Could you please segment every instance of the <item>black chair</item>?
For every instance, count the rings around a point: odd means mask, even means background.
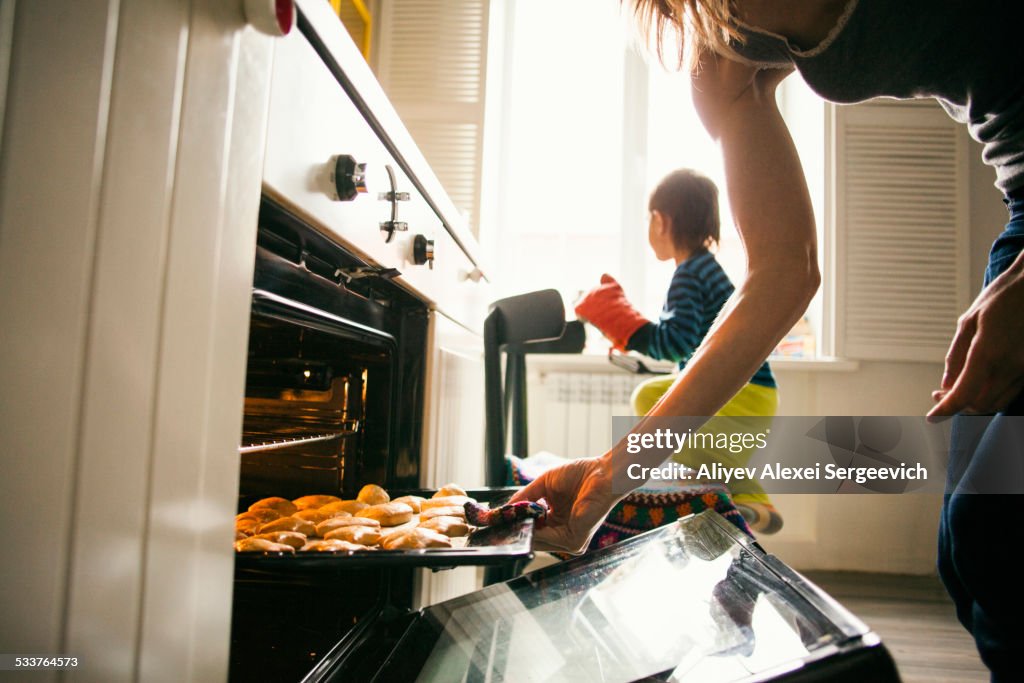
[[[556,290],[547,289],[506,298],[493,303],[484,325],[486,466],[485,477],[487,486],[502,486],[506,484],[506,454],[528,457],[528,446],[526,371],[526,355],[533,353],[581,353],[585,342],[585,332],[582,322],[575,320],[567,322],[561,297]],[[503,352],[505,356],[505,375],[503,383],[501,369]]]

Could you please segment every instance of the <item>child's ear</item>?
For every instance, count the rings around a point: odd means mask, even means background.
[[[650,217],[651,223],[656,231],[660,232],[664,232],[668,226],[668,217],[663,213],[656,210],[650,212]]]
[[[662,212],[655,209],[652,213],[653,222],[656,230],[662,234],[666,233],[670,228],[670,218]]]

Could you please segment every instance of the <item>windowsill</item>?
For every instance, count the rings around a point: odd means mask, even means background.
[[[788,371],[810,371],[851,372],[859,369],[859,361],[834,357],[795,358],[769,357],[769,363],[773,369]]]
[[[588,372],[625,373],[626,371],[609,362],[606,352],[584,352],[579,354],[531,354],[526,357],[527,368],[531,370],[546,372]],[[773,369],[790,372],[851,372],[859,370],[859,361],[832,357],[800,358],[786,358],[770,357],[769,362]],[[663,361],[650,361],[645,359],[644,363],[653,370],[669,373],[674,370],[676,364]]]

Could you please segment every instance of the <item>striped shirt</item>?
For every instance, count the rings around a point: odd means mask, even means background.
[[[629,339],[626,349],[636,351],[653,358],[677,361],[680,369],[684,367],[706,335],[725,302],[735,290],[733,285],[713,254],[702,249],[679,265],[674,272],[665,303],[657,323],[648,322]],[[767,360],[749,381],[754,384],[769,387],[777,387]]]

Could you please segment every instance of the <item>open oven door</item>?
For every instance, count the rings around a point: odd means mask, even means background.
[[[858,681],[900,681],[892,659],[880,641],[867,627],[800,575],[762,549],[714,512],[703,512],[621,543],[407,615],[390,653],[369,677],[377,681],[578,681],[607,683],[633,681]],[[306,680],[343,680],[350,671],[343,661],[327,657]],[[342,660],[360,659],[356,652]]]

